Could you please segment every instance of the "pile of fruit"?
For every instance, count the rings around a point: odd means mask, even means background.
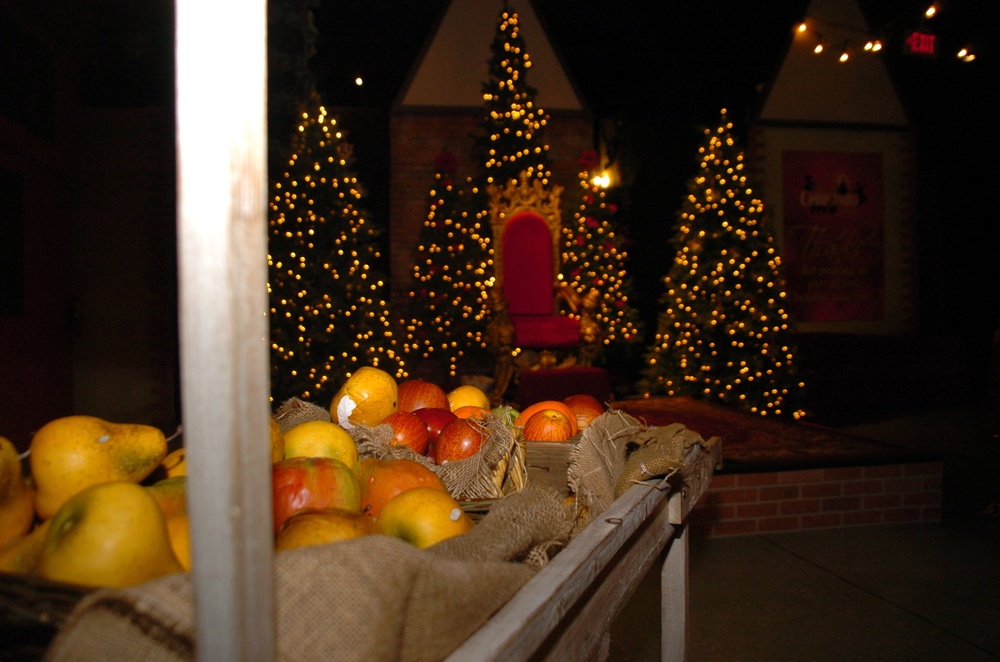
[[[274,533],[276,551],[376,534],[396,536],[421,549],[469,530],[474,524],[431,466],[465,459],[479,452],[484,440],[482,419],[492,415],[521,430],[526,441],[567,442],[606,408],[589,394],[536,403],[519,412],[509,407],[490,408],[487,395],[474,386],[464,385],[447,392],[438,385],[416,378],[398,382],[382,370],[366,366],[349,377],[329,404],[330,419],[304,421],[283,429],[273,416],[270,420]],[[168,453],[169,439],[156,427],[138,424],[118,424],[90,416],[74,415],[50,421],[33,436],[28,453],[28,473],[12,442],[0,436],[0,572],[35,574],[45,579],[88,586],[127,586],[191,568],[186,484],[187,466],[183,447]],[[391,444],[408,447],[428,462],[389,457],[361,457],[352,430],[386,425],[391,431]]]

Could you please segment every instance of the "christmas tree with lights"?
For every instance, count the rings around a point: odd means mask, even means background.
[[[665,393],[671,396],[689,396],[763,415],[800,417],[804,413],[796,407],[804,385],[796,378],[781,264],[775,239],[767,226],[762,202],[753,195],[747,180],[745,160],[732,135],[732,125],[723,110],[719,126],[705,130],[705,139],[698,152],[698,172],[688,183],[689,193],[680,210],[672,245],[676,257],[666,277],[655,341],[647,351],[644,383],[647,393]]]
[[[501,11],[491,47],[487,81],[482,84],[484,103],[483,134],[477,141],[480,161],[483,166],[482,181],[477,183],[484,190],[488,185],[505,186],[509,180],[517,180],[523,172],[528,179],[540,178],[545,184],[550,176],[549,146],[542,142],[541,137],[549,117],[535,102],[537,91],[526,83],[531,63],[519,25],[517,13],[508,7]]]
[[[269,292],[272,353],[271,398],[279,402],[292,396],[310,400],[332,395],[346,377],[363,365],[373,365],[398,376],[403,375],[384,295],[385,280],[380,270],[379,232],[361,208],[364,192],[353,170],[353,148],[336,122],[314,94],[302,114],[289,159],[275,185],[269,205]]]
[[[482,207],[481,202],[470,202],[466,195],[475,195],[475,190],[462,188],[454,180],[457,163],[455,155],[446,151],[435,159],[434,184],[428,193],[427,210],[415,252],[415,262],[412,272],[413,284],[409,294],[404,351],[424,361],[437,358],[446,364],[449,376],[456,377],[465,359],[482,349],[487,317],[486,299],[489,258],[489,229],[483,214],[476,211]]]
[[[600,299],[594,314],[601,327],[604,345],[603,362],[619,358],[641,338],[641,323],[638,310],[630,303],[633,292],[632,282],[627,273],[625,265],[627,259],[626,238],[618,226],[617,220],[618,206],[608,200],[605,188],[595,177],[599,163],[597,151],[590,150],[581,155],[576,207],[572,214],[572,220],[563,226],[562,270],[566,280],[577,292],[584,293],[595,290],[599,293]]]

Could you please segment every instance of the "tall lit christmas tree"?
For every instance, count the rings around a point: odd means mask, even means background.
[[[548,148],[540,139],[548,117],[535,103],[536,90],[525,84],[531,62],[521,35],[516,12],[508,8],[501,11],[493,39],[486,80],[483,84],[484,109],[481,134],[475,142],[478,170],[460,187],[454,180],[453,159],[437,159],[433,184],[428,197],[428,209],[417,248],[405,330],[407,355],[423,360],[436,356],[444,360],[452,377],[462,370],[462,362],[486,348],[485,334],[492,314],[488,294],[494,280],[487,190],[490,185],[501,186],[522,176],[547,182],[550,175]]]
[[[641,339],[641,323],[639,313],[630,300],[633,294],[633,287],[625,266],[627,258],[626,240],[617,223],[618,206],[608,200],[606,190],[595,180],[596,170],[599,164],[597,152],[590,150],[581,155],[576,207],[563,229],[562,270],[566,280],[577,292],[584,293],[595,289],[601,295],[595,315],[602,329],[606,355],[621,356],[621,350]]]
[[[662,392],[674,396],[691,396],[763,415],[800,417],[804,413],[796,407],[804,385],[796,378],[790,332],[777,245],[766,224],[763,203],[754,197],[747,180],[745,160],[731,133],[733,127],[723,110],[719,126],[705,131],[705,139],[698,152],[698,172],[688,183],[689,193],[680,210],[672,247],[676,253],[666,281],[654,344],[648,350],[645,372],[647,392]]]
[[[489,228],[482,213],[477,213],[482,203],[471,202],[467,196],[475,196],[475,189],[464,189],[454,181],[457,159],[448,151],[435,159],[434,183],[428,195],[427,214],[421,229],[412,272],[413,284],[409,294],[404,351],[423,360],[438,358],[446,364],[449,376],[456,377],[465,359],[482,348],[487,316],[486,298],[489,260]]]
[[[537,91],[526,83],[531,64],[520,29],[517,13],[508,7],[501,11],[491,48],[487,80],[482,87],[484,99],[483,134],[478,141],[483,172],[483,181],[479,183],[483,189],[490,184],[503,186],[511,179],[517,179],[523,171],[529,179],[540,178],[545,184],[550,176],[549,146],[543,143],[541,137],[549,116],[535,103]]]
[[[374,365],[399,376],[403,374],[384,294],[385,280],[378,266],[381,258],[377,241],[379,233],[361,208],[364,193],[353,169],[352,145],[314,94],[301,117],[286,167],[274,187],[269,216],[269,286],[272,352],[272,400],[280,401],[293,396],[315,400],[328,392],[330,397],[346,376],[362,365]]]

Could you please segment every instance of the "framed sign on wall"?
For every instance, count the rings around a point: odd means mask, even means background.
[[[876,153],[810,151],[785,151],[782,155],[782,190],[784,213],[784,261],[791,306],[799,320],[809,322],[873,321],[885,317],[885,214],[882,154]]]

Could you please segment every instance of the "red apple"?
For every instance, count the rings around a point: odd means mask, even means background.
[[[436,462],[436,446],[439,435],[444,426],[457,418],[455,414],[446,408],[422,408],[412,412],[423,421],[428,431],[428,442],[427,455],[431,460]]]
[[[435,460],[439,465],[449,461],[459,460],[473,455],[479,451],[483,442],[482,426],[475,419],[457,418],[442,429],[437,441],[435,449]]]
[[[423,408],[449,408],[449,402],[445,390],[437,384],[419,379],[411,379],[400,382],[398,386],[398,410],[410,412]]]
[[[422,420],[427,428],[429,437],[432,441],[436,440],[444,426],[457,418],[457,416],[447,408],[422,408],[414,411],[413,414]]]
[[[382,459],[369,457],[360,460],[358,472],[361,489],[361,511],[372,517],[378,517],[385,503],[398,493],[416,487],[432,487],[446,492],[447,490],[440,478],[431,469],[417,461],[391,458]]]
[[[361,492],[358,479],[354,472],[341,461],[327,457],[296,457],[280,460],[272,465],[272,478],[274,529],[276,535],[285,520],[298,511],[308,508],[322,508],[335,507],[359,512],[361,505]]]
[[[571,411],[575,415],[578,429],[583,429],[587,427],[593,419],[605,413],[605,408],[602,404],[595,396],[588,394],[578,394],[569,396],[562,401]]]
[[[429,441],[428,428],[421,418],[409,411],[396,411],[383,419],[380,423],[389,425],[393,431],[393,437],[391,443],[395,445],[406,446],[422,455],[426,453]]]
[[[573,435],[573,426],[569,419],[564,413],[554,409],[544,409],[530,416],[524,426],[524,436],[527,441],[548,441],[559,442],[569,440]]]

